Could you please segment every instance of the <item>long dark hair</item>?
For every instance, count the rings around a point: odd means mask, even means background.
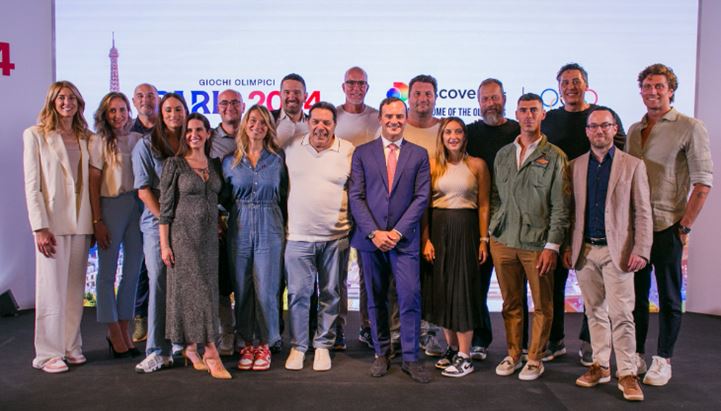
[[[209,120],[203,114],[195,112],[187,116],[185,123],[184,132],[180,139],[179,149],[177,155],[179,157],[183,157],[191,151],[191,150],[186,140],[185,135],[187,132],[187,127],[188,123],[192,120],[198,120],[202,122],[206,131],[209,133],[209,137],[206,140],[204,146],[204,151],[206,156],[210,155],[211,144],[211,140],[210,138],[212,134],[211,126]]]
[[[159,102],[160,114],[160,118],[156,123],[150,133],[151,139],[151,148],[154,155],[162,160],[176,155],[168,143],[169,130],[162,118],[162,108],[166,101],[173,98],[180,101],[185,111],[185,116],[187,117],[189,113],[187,105],[182,95],[175,93],[166,93]],[[180,141],[184,138],[185,122],[184,124],[178,132],[177,136]]]

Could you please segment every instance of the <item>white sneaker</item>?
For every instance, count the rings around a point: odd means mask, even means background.
[[[134,368],[137,373],[150,373],[166,368],[170,368],[173,364],[173,360],[171,356],[164,356],[154,352],[149,355]]]
[[[331,359],[329,353],[329,349],[325,348],[315,348],[313,368],[316,371],[327,371],[331,369]]]
[[[536,365],[529,362],[525,365],[519,374],[518,379],[525,381],[530,381],[538,379],[544,372],[543,362],[539,361]]]
[[[285,363],[285,368],[289,370],[297,371],[298,370],[302,370],[304,361],[305,353],[300,351],[293,347],[290,351],[289,355]]]
[[[513,374],[514,372],[522,367],[522,362],[520,361],[514,362],[512,356],[506,356],[496,368],[496,374],[500,376],[508,376]]]
[[[474,369],[471,358],[465,358],[457,355],[452,365],[449,366],[442,371],[442,376],[457,378],[462,377],[471,373],[475,370]]]
[[[637,370],[637,375],[639,376],[645,374],[647,371],[647,365],[645,360],[643,356],[643,354],[637,353],[636,352],[633,359]]]
[[[672,376],[671,364],[664,358],[657,356],[653,356],[651,366],[648,370],[643,380],[644,384],[656,386],[662,386],[666,385]]]

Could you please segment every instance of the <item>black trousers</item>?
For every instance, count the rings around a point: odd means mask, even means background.
[[[146,318],[148,317],[149,284],[148,272],[145,264],[145,260],[143,259],[140,272],[136,291],[135,310],[135,316]]]
[[[664,358],[672,358],[674,347],[680,331],[682,316],[682,298],[681,294],[682,282],[681,264],[683,249],[683,245],[678,234],[678,222],[672,226],[662,231],[654,232],[650,263],[643,269],[635,273],[634,281],[635,291],[635,300],[634,319],[636,327],[636,352],[645,354],[645,342],[647,337],[649,320],[649,293],[651,285],[651,271],[655,272],[659,298],[659,334],[657,346],[657,355]]]
[[[488,257],[484,263],[480,265],[481,285],[481,316],[479,326],[474,329],[472,344],[474,346],[488,347],[491,343],[493,339],[492,326],[487,302],[493,269],[493,263],[489,249]],[[525,332],[525,341],[527,340],[527,332]]]

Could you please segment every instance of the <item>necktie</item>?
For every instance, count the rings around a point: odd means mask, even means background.
[[[388,145],[389,153],[387,161],[388,190],[390,194],[392,190],[393,182],[396,169],[397,165],[397,156],[396,152],[398,148],[396,144],[392,143]]]

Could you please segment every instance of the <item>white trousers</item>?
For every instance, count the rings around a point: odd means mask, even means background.
[[[63,357],[67,354],[75,356],[82,354],[80,327],[83,311],[83,302],[90,235],[56,235],[56,254],[51,258],[44,257],[36,248],[36,297],[35,320],[35,345],[36,355],[33,361],[34,368],[41,368],[50,358]]]

